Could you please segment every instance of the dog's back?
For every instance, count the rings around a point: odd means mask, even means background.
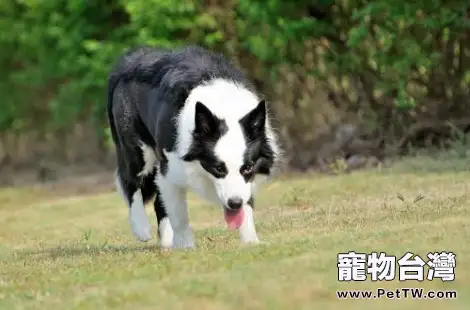
[[[109,77],[108,84],[108,116],[115,143],[117,139],[115,129],[117,121],[120,127],[129,128],[135,126],[139,133],[143,135],[144,143],[154,148],[172,150],[175,143],[176,129],[173,123],[167,122],[183,108],[186,99],[193,88],[209,80],[219,78],[230,80],[242,84],[247,88],[254,91],[242,72],[233,67],[222,55],[210,52],[198,46],[190,46],[177,50],[169,50],[146,47],[139,47],[128,51],[119,58]]]
[[[138,117],[136,107],[138,96],[133,98],[132,93],[140,93],[146,94],[150,91],[150,87],[143,87],[138,84],[132,85],[128,83],[133,79],[131,77],[137,74],[141,68],[156,61],[168,51],[144,46],[132,49],[126,52],[118,58],[108,78],[108,103],[107,105],[108,119],[114,142],[118,144],[118,137],[117,133],[116,122],[119,122],[121,126],[129,127]],[[153,144],[149,136],[146,142]]]

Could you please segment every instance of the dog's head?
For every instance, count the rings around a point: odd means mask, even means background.
[[[209,108],[201,102],[197,102],[195,106],[193,138],[191,148],[186,156],[186,160],[197,160],[201,167],[202,172],[213,183],[218,199],[226,212],[235,212],[247,204],[251,204],[253,190],[271,175],[279,155],[273,131],[270,126],[265,101],[261,100],[253,109],[240,118],[233,118],[229,116],[225,118],[220,118],[211,112]]]

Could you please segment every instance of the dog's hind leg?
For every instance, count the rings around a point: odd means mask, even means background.
[[[144,242],[148,241],[152,238],[151,233],[151,226],[145,211],[145,204],[155,193],[156,187],[154,183],[155,169],[150,167],[154,164],[149,162],[149,158],[145,154],[145,147],[143,147],[143,156],[137,148],[126,153],[127,160],[125,161],[118,157],[119,164],[116,174],[116,185],[119,192],[126,202],[129,208],[129,220],[133,233],[138,240]]]
[[[131,84],[118,79],[110,77],[108,99],[108,118],[112,136],[116,149],[117,162],[116,185],[118,190],[128,205],[129,216],[129,220],[133,233],[139,241],[147,241],[151,239],[151,227],[145,211],[145,205],[155,193],[156,187],[154,184],[154,180],[156,172],[156,155],[154,141],[148,130],[139,117],[139,112],[136,108],[137,104]]]
[[[133,182],[125,182],[121,176],[119,170],[116,173],[116,185],[121,195],[126,202],[128,206],[129,210],[129,220],[133,233],[139,242],[140,241],[145,242],[151,240],[151,227],[147,216],[145,212],[144,199],[141,188],[139,188],[137,184]]]
[[[152,170],[148,167],[147,168],[148,171],[152,171],[152,173],[144,175],[143,178],[141,188],[144,204],[146,204],[153,197],[155,197],[153,204],[157,220],[158,226],[158,234],[160,246],[167,248],[171,247],[172,244],[173,234],[172,228],[164,205],[162,201],[161,194],[156,182],[157,168],[153,167]]]

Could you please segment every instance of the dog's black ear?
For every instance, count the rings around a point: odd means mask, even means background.
[[[240,125],[244,128],[245,132],[249,133],[253,136],[250,138],[256,138],[260,134],[264,133],[266,122],[266,104],[265,100],[261,100],[258,104],[256,108],[251,111],[240,120]]]
[[[218,124],[218,120],[216,116],[203,104],[201,102],[197,102],[195,108],[195,126],[194,131],[195,135],[200,137],[209,135],[217,130]]]

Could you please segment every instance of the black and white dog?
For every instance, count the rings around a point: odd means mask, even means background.
[[[258,186],[269,178],[278,166],[281,156],[277,137],[272,127],[265,101],[258,96],[243,74],[222,56],[196,46],[192,46],[176,50],[166,50],[143,47],[136,48],[121,56],[109,77],[108,86],[108,116],[113,139],[117,153],[116,185],[129,207],[129,218],[133,233],[139,241],[151,240],[151,228],[143,206],[155,196],[154,207],[158,223],[159,244],[165,248],[194,248],[195,244],[188,216],[186,193],[188,188],[209,201],[222,207],[228,227],[239,230],[241,243],[259,243],[253,217],[254,193]]]

